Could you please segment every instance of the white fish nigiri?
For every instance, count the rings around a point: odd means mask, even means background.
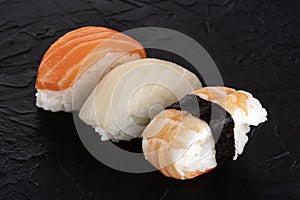
[[[140,136],[145,127],[156,114],[163,110],[165,106],[175,102],[188,93],[200,88],[202,86],[199,80],[194,74],[178,65],[167,61],[156,59],[142,59],[125,63],[108,73],[92,92],[80,110],[79,117],[89,125],[93,126],[98,133],[102,136],[102,140],[106,140],[111,139],[115,141],[122,140],[129,140]]]

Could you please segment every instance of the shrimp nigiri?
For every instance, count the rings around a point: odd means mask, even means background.
[[[253,97],[250,93],[242,91],[237,91],[233,89],[224,87],[206,87],[188,94],[178,102],[174,103],[156,116],[145,129],[143,133],[143,150],[146,158],[150,163],[161,171],[164,175],[178,179],[190,179],[210,171],[221,165],[225,161],[231,159],[235,160],[242,153],[248,138],[246,134],[250,131],[250,124],[255,126],[267,120],[267,113],[258,100]]]

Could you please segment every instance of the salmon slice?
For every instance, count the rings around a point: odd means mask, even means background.
[[[41,62],[37,76],[36,87],[37,89],[57,91],[71,87],[77,79],[83,72],[94,64],[100,59],[110,52],[121,52],[138,54],[142,58],[146,57],[145,51],[141,44],[128,36],[108,28],[100,27],[85,27],[70,32],[58,39],[48,50],[45,54]],[[98,54],[92,52],[100,52]]]
[[[65,45],[66,41],[70,41],[69,42],[88,35],[94,34],[107,31],[117,33],[116,31],[102,27],[98,27],[88,26],[89,27],[85,27],[77,29],[67,33],[62,37],[60,38],[54,43],[49,48],[44,56],[44,58],[48,56],[54,52],[56,48],[63,47],[61,46]]]

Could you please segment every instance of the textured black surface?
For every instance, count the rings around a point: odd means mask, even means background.
[[[165,199],[257,199],[272,200],[299,199],[300,194],[299,169],[300,154],[299,141],[300,96],[299,79],[300,32],[299,27],[300,11],[299,0],[222,0],[202,1],[188,0],[184,1],[146,0],[99,1],[93,0],[0,0],[0,199]],[[235,162],[227,162],[223,168],[188,181],[179,181],[166,178],[158,172],[143,174],[129,174],[113,170],[103,165],[96,160],[85,150],[78,137],[70,114],[46,112],[35,107],[34,86],[38,64],[49,45],[66,32],[86,25],[98,25],[107,26],[121,31],[131,28],[145,26],[160,26],[174,29],[189,35],[203,45],[213,58],[220,70],[226,85],[235,88],[250,91],[260,100],[269,113],[269,121],[261,126],[253,133],[243,155]],[[161,57],[153,52],[151,56]],[[182,61],[167,58],[179,63]]]
[[[235,154],[234,135],[234,123],[233,119],[230,114],[223,108],[216,103],[205,100],[194,94],[188,94],[181,99],[177,102],[165,108],[165,109],[169,109],[184,110],[190,112],[194,116],[206,122],[210,126],[213,137],[215,141],[216,156],[216,160],[219,167],[227,160],[232,160]]]

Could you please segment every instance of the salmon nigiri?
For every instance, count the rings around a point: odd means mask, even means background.
[[[36,105],[46,110],[50,110],[54,112],[59,111],[64,111],[68,112],[80,109],[85,100],[100,80],[110,71],[121,64],[130,61],[145,58],[146,54],[142,45],[132,38],[114,30],[102,27],[83,27],[65,34],[54,43],[47,51],[43,57],[39,67],[36,83],[37,97]]]
[[[160,170],[164,175],[178,179],[190,179],[213,170],[227,160],[235,160],[242,152],[248,140],[247,134],[250,130],[250,126],[256,126],[267,120],[267,113],[258,100],[247,92],[225,87],[204,87],[187,95],[178,102],[173,104],[157,115],[154,118],[145,129],[143,133],[143,150],[146,158],[149,162]]]

